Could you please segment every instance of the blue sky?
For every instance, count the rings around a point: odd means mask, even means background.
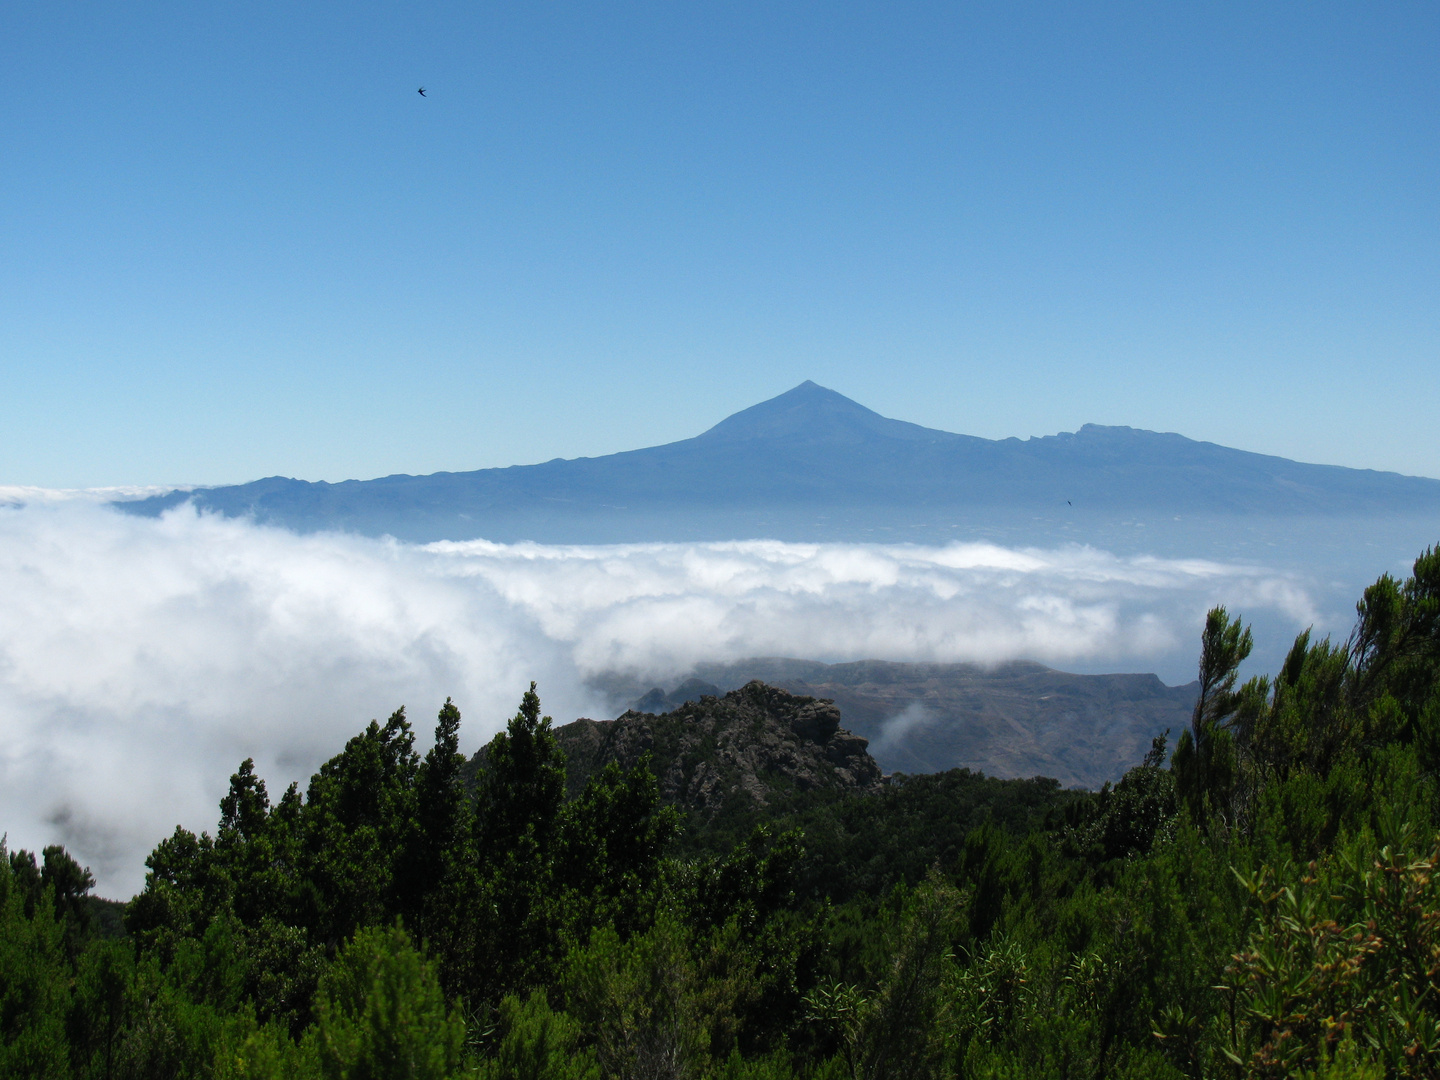
[[[994,5],[315,5],[5,4],[0,21],[0,484],[85,485],[241,481],[274,473],[332,480],[598,454],[690,436],[730,413],[811,377],[891,416],[983,436],[1047,434],[1095,421],[1160,429],[1295,458],[1440,475],[1440,8],[1432,4]]]

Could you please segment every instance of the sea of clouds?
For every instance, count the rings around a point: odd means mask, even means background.
[[[335,534],[301,535],[179,508],[158,519],[127,516],[91,499],[53,497],[0,507],[0,825],[12,849],[60,842],[94,870],[101,894],[126,897],[142,885],[145,854],[176,826],[212,829],[228,775],[250,756],[276,796],[292,779],[301,781],[368,721],[406,705],[423,753],[440,703],[452,696],[465,715],[464,748],[472,751],[504,724],[532,678],[556,723],[618,709],[594,687],[597,675],[623,670],[657,682],[677,679],[696,663],[775,654],[836,662],[861,658],[993,662],[1022,657],[1079,670],[1175,670],[1175,656],[1193,657],[1203,612],[1217,601],[1300,628],[1318,620],[1313,594],[1299,578],[1266,567],[1202,560],[1121,557],[1087,547],[1017,550],[982,543],[932,547],[758,541],[592,547],[450,542],[421,546]]]

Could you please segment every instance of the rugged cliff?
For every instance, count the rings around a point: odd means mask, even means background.
[[[840,711],[831,701],[798,695],[755,681],[719,697],[707,695],[662,715],[631,710],[611,722],[581,719],[554,730],[566,755],[571,791],[577,791],[593,773],[612,760],[630,768],[648,752],[664,800],[707,819],[729,808],[781,806],[799,793],[823,790],[862,793],[877,791],[883,783],[880,769],[867,750],[867,741],[840,728]]]

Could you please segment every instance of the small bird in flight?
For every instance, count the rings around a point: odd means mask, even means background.
[[[425,88],[422,85],[417,91],[420,96],[427,96]]]

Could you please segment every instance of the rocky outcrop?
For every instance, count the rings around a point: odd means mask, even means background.
[[[870,740],[868,750],[886,773],[927,774],[963,767],[1001,778],[1053,777],[1064,786],[1097,789],[1107,781],[1114,782],[1145,758],[1154,737],[1169,729],[1171,743],[1190,722],[1199,683],[1169,687],[1153,674],[1072,674],[1021,661],[991,666],[951,663],[898,663],[872,660],[838,664],[780,658],[754,658],[726,664],[702,664],[672,691],[654,687],[637,700],[649,681],[617,677],[597,680],[595,687],[610,695],[619,710],[626,701],[659,713],[676,708],[703,688],[714,695],[756,679],[798,694],[835,702],[851,731]]]
[[[860,793],[877,790],[884,782],[879,767],[867,751],[867,740],[840,728],[840,712],[832,701],[794,694],[755,680],[720,697],[707,695],[660,715],[632,710],[612,721],[581,719],[554,730],[566,754],[571,790],[576,792],[593,773],[612,760],[631,768],[648,752],[665,801],[707,816],[740,799],[768,808],[796,793],[821,789]]]

